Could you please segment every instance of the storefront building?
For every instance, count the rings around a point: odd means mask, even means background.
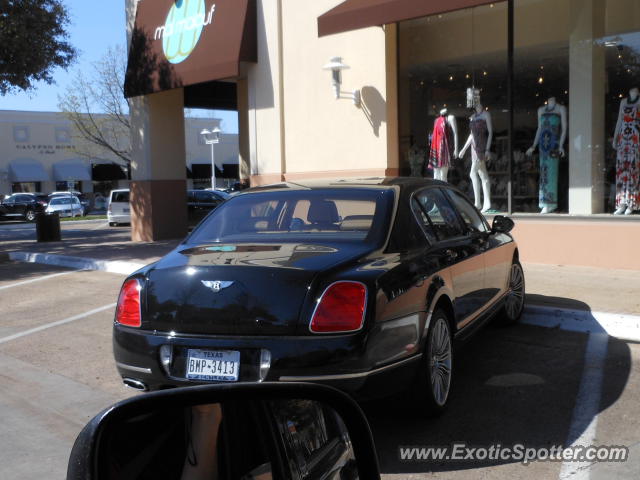
[[[6,111],[0,111],[0,195],[22,192],[39,192],[66,191],[70,188],[86,194],[89,199],[105,197],[111,189],[129,187],[128,164],[113,153],[98,149],[81,138],[75,131],[71,122],[60,112]],[[188,118],[185,123],[184,137],[186,141],[186,174],[188,188],[210,188],[212,175],[211,149],[200,132],[204,129],[220,128],[220,120],[212,118]],[[219,188],[238,178],[238,139],[235,133],[223,133],[218,144],[215,145],[216,178]],[[128,137],[119,139],[123,150],[130,141]],[[103,116],[97,115],[98,120],[104,120]]]
[[[402,174],[441,178],[461,188],[488,216],[502,211],[517,217],[516,233],[525,261],[640,269],[640,256],[634,253],[640,233],[640,4],[634,0],[511,0],[491,3],[485,0],[318,0],[310,3],[291,0],[183,0],[140,1],[128,3],[131,44],[127,93],[135,100],[145,136],[140,142],[139,158],[146,167],[132,174],[140,177],[141,195],[150,197],[155,184],[176,189],[184,188],[178,170],[170,174],[167,160],[161,174],[153,176],[150,154],[161,142],[169,118],[179,123],[179,109],[202,102],[239,111],[241,175],[255,185],[312,177],[340,177]],[[155,238],[159,230],[142,221],[133,238]],[[333,87],[330,61],[349,65],[339,73],[341,84]],[[140,43],[149,50],[141,55]]]

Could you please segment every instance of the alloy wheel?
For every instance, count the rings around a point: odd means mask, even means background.
[[[522,311],[524,303],[524,274],[521,265],[515,261],[512,265],[510,275],[509,288],[505,303],[505,312],[510,320],[514,320],[518,319]]]
[[[452,366],[452,349],[451,338],[448,323],[444,318],[438,318],[434,324],[431,339],[430,352],[431,356],[430,361],[430,374],[431,386],[433,397],[438,406],[442,406],[446,403],[448,396],[451,382]]]
[[[25,215],[25,219],[30,222],[34,221],[35,219],[35,214],[33,210],[28,210]]]

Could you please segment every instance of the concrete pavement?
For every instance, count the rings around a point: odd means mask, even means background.
[[[514,461],[424,462],[400,462],[397,448],[402,445],[448,445],[459,440],[478,447],[492,444],[542,446],[556,443],[569,445],[578,441],[629,446],[632,456],[627,463],[605,463],[588,467],[591,480],[637,478],[640,467],[640,409],[637,398],[640,387],[640,347],[595,329],[605,314],[618,315],[624,323],[640,316],[636,291],[640,291],[640,275],[626,271],[525,264],[529,305],[523,324],[510,328],[489,327],[479,334],[457,355],[451,406],[442,418],[424,419],[406,416],[405,399],[397,398],[366,406],[375,437],[384,478],[504,479],[519,477],[549,479],[579,478],[567,475],[561,462],[536,462],[526,467]],[[125,272],[105,273],[113,265],[132,267],[158,259],[177,245],[178,241],[143,244],[129,242],[129,228],[112,229],[98,223],[63,227],[63,241],[40,245],[28,236],[28,226],[18,235],[0,237],[0,302],[3,312],[0,331],[0,410],[5,421],[0,429],[0,479],[63,478],[70,446],[83,424],[98,411],[117,400],[136,394],[122,386],[113,362],[110,337],[114,303]],[[95,271],[74,271],[58,266],[61,258],[77,269],[93,265]],[[13,262],[9,259],[21,257],[36,263]],[[537,326],[540,321],[549,322],[546,329]]]

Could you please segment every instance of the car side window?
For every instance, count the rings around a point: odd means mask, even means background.
[[[441,190],[434,188],[429,188],[419,192],[413,197],[412,207],[418,216],[426,233],[428,238],[431,242],[444,240],[463,235],[463,230],[458,220],[453,208],[446,198]]]
[[[16,198],[16,202],[21,203],[28,203],[31,199],[32,198],[26,195],[18,195]]]
[[[459,213],[467,227],[471,232],[478,233],[485,233],[489,231],[487,224],[466,197],[456,190],[448,189],[446,191],[451,201]]]
[[[9,196],[3,200],[3,203],[8,204],[14,204],[15,202],[15,197],[13,196]]]

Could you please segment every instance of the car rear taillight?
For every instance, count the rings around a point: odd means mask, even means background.
[[[126,281],[121,289],[117,304],[116,315],[116,321],[121,324],[132,327],[141,327],[140,295],[141,285],[137,279],[132,279]]]
[[[113,206],[109,205],[107,210],[108,214],[110,214],[111,216],[112,212],[112,207]]]
[[[334,283],[327,288],[322,295],[314,312],[310,325],[311,332],[318,333],[331,333],[357,331],[363,326],[367,296],[366,286],[361,283],[350,281],[340,281]]]

